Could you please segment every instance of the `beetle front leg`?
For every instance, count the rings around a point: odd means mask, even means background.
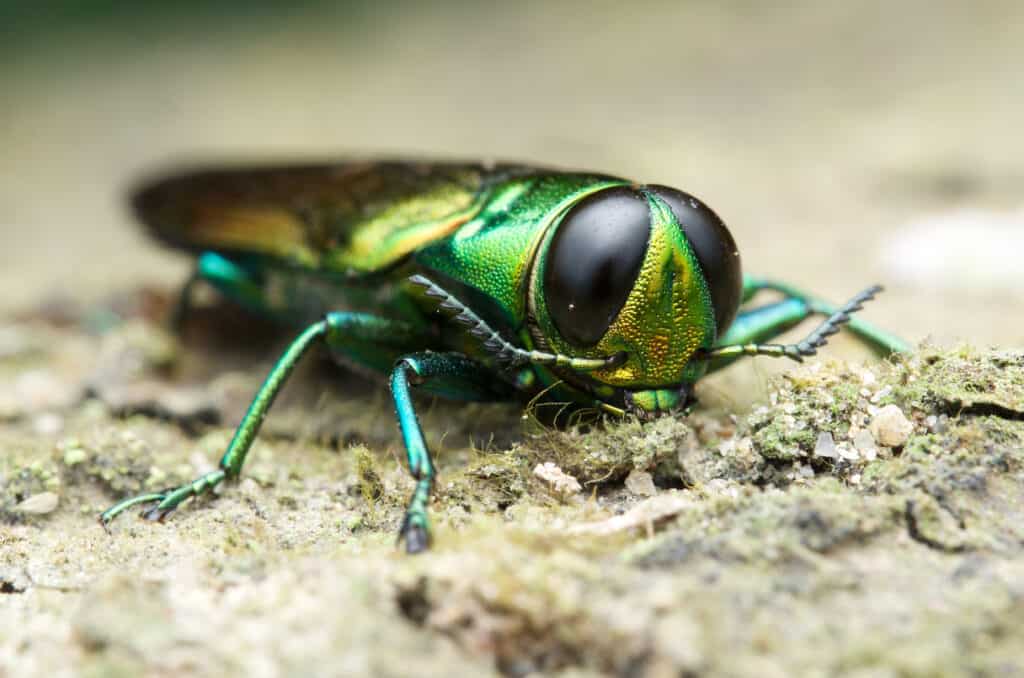
[[[312,345],[323,338],[331,322],[330,317],[313,324],[295,339],[271,370],[249,407],[220,462],[218,470],[203,475],[189,483],[164,492],[139,495],[120,502],[101,514],[99,519],[102,525],[107,526],[116,516],[135,505],[151,503],[156,504],[142,513],[146,519],[161,521],[183,501],[209,492],[226,478],[238,475],[254,439],[274,399],[299,361]]]
[[[336,312],[311,325],[294,340],[278,360],[256,394],[219,463],[219,468],[179,487],[162,492],[144,494],[121,501],[100,515],[100,522],[105,526],[121,513],[138,504],[156,504],[142,513],[144,517],[150,520],[162,520],[185,500],[207,493],[226,479],[236,477],[240,474],[250,448],[275,398],[300,360],[315,343],[323,342],[333,350],[369,365],[389,365],[410,346],[423,345],[427,339],[420,330],[406,323],[361,313]]]
[[[779,302],[740,313],[725,335],[719,339],[719,346],[767,341],[794,326],[811,315],[831,316],[839,310],[837,306],[786,283],[747,275],[743,278],[742,300],[747,302],[760,291],[767,290],[782,293],[786,298]],[[911,350],[911,346],[900,338],[858,317],[851,317],[847,322],[847,327],[860,339],[874,349],[882,353],[899,353]]]
[[[462,400],[489,400],[502,395],[493,373],[481,365],[460,354],[425,352],[408,355],[400,359],[392,371],[390,385],[406,451],[409,471],[417,482],[400,529],[399,540],[405,541],[407,553],[416,553],[426,550],[430,543],[430,531],[427,511],[436,472],[429,450],[424,439],[411,397],[411,386],[418,386],[426,390]]]
[[[776,357],[786,357],[800,362],[805,357],[814,355],[819,348],[827,343],[828,337],[838,332],[841,326],[853,322],[853,314],[883,289],[879,286],[872,286],[857,294],[841,307],[833,309],[828,318],[803,339],[795,344],[771,344],[759,343],[784,331],[809,315],[808,302],[802,299],[789,299],[740,314],[730,329],[714,348],[704,350],[695,355],[696,359],[710,362],[709,371],[720,369],[740,357],[761,355]],[[902,349],[890,345],[889,350],[894,352]],[[893,340],[902,344],[901,340],[892,337]]]

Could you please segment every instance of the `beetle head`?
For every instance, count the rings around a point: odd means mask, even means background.
[[[687,400],[688,388],[706,370],[703,362],[690,360],[698,349],[710,348],[734,318],[740,302],[742,280],[739,255],[734,240],[719,217],[703,203],[686,193],[662,186],[615,186],[592,193],[567,208],[546,234],[533,265],[529,298],[533,336],[538,345],[569,356],[592,358],[619,356],[607,367],[568,379],[601,395],[615,393],[622,395],[628,408],[640,412],[656,412],[675,408]]]

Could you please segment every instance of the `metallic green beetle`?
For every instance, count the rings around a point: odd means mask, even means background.
[[[192,282],[204,280],[232,300],[258,312],[304,328],[280,358],[260,388],[216,469],[177,489],[125,499],[101,515],[103,525],[132,505],[153,504],[142,515],[160,521],[181,503],[239,475],[247,453],[279,389],[310,346],[323,342],[338,360],[388,374],[415,489],[399,532],[410,553],[429,546],[427,509],[436,473],[413,408],[411,386],[454,399],[482,400],[537,396],[647,418],[684,407],[698,378],[742,355],[784,356],[797,360],[814,353],[842,323],[880,351],[906,351],[903,341],[849,316],[881,289],[872,286],[839,308],[781,284],[742,275],[736,243],[717,214],[697,199],[678,190],[596,174],[553,171],[524,166],[418,162],[350,163],[333,165],[195,170],[146,184],[133,198],[140,219],[164,242],[199,253],[196,273],[181,295],[184,309]],[[793,345],[764,344],[810,315],[828,316],[805,340]],[[740,305],[765,288],[783,293],[782,300],[738,313]]]

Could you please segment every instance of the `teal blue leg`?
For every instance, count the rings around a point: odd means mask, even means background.
[[[141,504],[156,504],[142,514],[149,520],[161,520],[185,500],[208,492],[226,479],[237,477],[240,473],[248,452],[276,396],[299,361],[315,343],[324,342],[329,348],[343,354],[349,351],[355,360],[365,359],[369,366],[392,364],[397,357],[413,347],[425,345],[422,330],[405,323],[360,313],[340,312],[329,314],[322,320],[308,327],[290,345],[271,370],[249,407],[220,462],[217,470],[204,474],[190,483],[163,492],[143,494],[120,502],[101,514],[100,521],[105,526],[118,515],[130,507]]]
[[[209,283],[226,297],[251,311],[264,312],[266,308],[264,282],[259,274],[251,270],[238,261],[226,257],[215,252],[208,251],[201,253],[197,260],[196,277]]]
[[[817,300],[794,297],[741,313],[715,347],[700,354],[696,358],[710,361],[709,371],[720,369],[741,356],[765,355],[802,361],[804,357],[812,355],[827,342],[827,338],[839,331],[840,326],[854,322],[853,314],[862,308],[863,303],[873,298],[882,288],[874,285],[856,295],[841,307],[835,308]],[[794,344],[769,344],[763,343],[792,327],[810,315],[827,313],[828,318],[802,340]],[[880,350],[892,352],[903,350],[905,345],[901,340],[886,334],[869,325],[862,323],[857,334]],[[752,292],[744,297],[753,296]]]
[[[207,251],[200,254],[196,262],[196,267],[181,289],[171,320],[173,328],[181,328],[192,306],[192,299],[196,285],[201,281],[209,284],[226,298],[252,312],[278,320],[288,320],[280,310],[274,309],[267,299],[265,281],[257,269],[245,265],[244,261],[233,259],[213,251]]]
[[[741,313],[725,335],[718,341],[720,345],[766,341],[792,327],[811,315],[830,316],[840,310],[834,305],[788,284],[752,276],[744,276],[743,301],[748,301],[757,293],[763,290],[778,291],[787,298],[779,303]],[[851,317],[845,323],[854,334],[874,349],[883,354],[907,352],[912,348],[906,341],[857,317]]]
[[[740,312],[726,332],[718,341],[718,345],[727,345],[764,342],[769,341],[808,318],[811,313],[809,306],[803,299],[789,298]]]
[[[175,304],[171,312],[169,323],[173,332],[181,332],[192,306],[192,297],[194,293],[195,287],[201,278],[198,268],[191,272],[179,291]]]
[[[421,552],[429,547],[430,533],[427,511],[436,472],[419,424],[411,397],[411,386],[419,386],[428,391],[463,400],[488,400],[505,396],[511,389],[495,378],[494,373],[481,365],[460,354],[424,352],[409,355],[400,359],[392,371],[390,385],[407,455],[408,469],[417,482],[399,532],[399,541],[404,540],[409,553]]]

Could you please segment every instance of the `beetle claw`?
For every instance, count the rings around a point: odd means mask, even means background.
[[[429,549],[432,540],[429,530],[425,522],[425,517],[419,515],[420,519],[415,519],[411,513],[407,512],[400,527],[398,538],[398,543],[405,542],[406,551],[409,555],[423,552]]]
[[[409,554],[414,554],[426,551],[430,545],[430,536],[428,531],[421,525],[408,523],[403,526],[399,539],[405,542],[406,552]]]
[[[171,508],[162,508],[158,503],[157,505],[144,510],[141,512],[140,516],[145,520],[153,522],[163,522],[167,515],[168,515],[175,509]]]

